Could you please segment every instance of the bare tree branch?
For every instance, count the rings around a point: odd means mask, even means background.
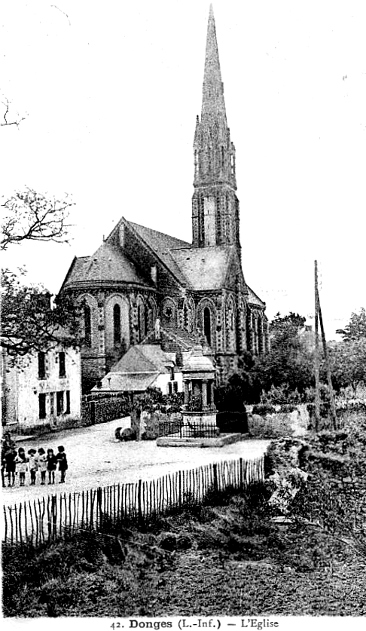
[[[69,209],[73,204],[66,195],[64,200],[49,198],[31,189],[26,189],[25,191],[16,193],[0,206],[5,210],[2,220],[2,233],[0,243],[0,250],[6,250],[9,245],[20,243],[27,240],[42,241],[53,241],[59,243],[68,242],[68,230],[71,226],[67,222],[69,214]]]
[[[8,120],[8,116],[10,109],[9,105],[9,101],[6,97],[2,102],[5,108],[5,111],[3,115],[3,120],[4,121],[0,120],[0,126],[7,126],[16,125],[18,129],[21,122],[25,120],[26,116],[16,118],[12,120]]]

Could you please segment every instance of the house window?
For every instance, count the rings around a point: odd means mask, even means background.
[[[174,394],[178,392],[178,382],[176,381],[172,381],[168,382],[168,394],[170,395]]]
[[[84,325],[85,345],[87,346],[91,346],[91,309],[87,304],[84,308]]]
[[[46,417],[46,394],[42,393],[40,393],[38,398],[39,400],[39,419],[45,419]]]
[[[64,392],[62,391],[56,393],[56,405],[57,411],[56,409],[57,415],[58,416],[60,416],[64,411]]]
[[[46,377],[46,354],[43,352],[39,352],[38,355],[38,378],[41,379],[45,379]]]
[[[59,355],[59,377],[61,378],[66,376],[65,356],[65,352],[60,352]]]
[[[65,414],[70,414],[70,391],[66,391],[66,405]]]
[[[55,410],[55,394],[56,393],[52,392],[50,394],[50,413],[51,417],[54,416]]]
[[[170,380],[173,381],[174,379],[174,367],[170,367]]]
[[[117,345],[121,343],[121,312],[120,305],[116,304],[113,309],[113,321],[114,341],[114,345]]]

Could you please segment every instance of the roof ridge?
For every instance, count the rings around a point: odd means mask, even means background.
[[[178,277],[177,273],[172,270],[163,259],[163,254],[168,254],[173,263],[176,265],[174,258],[171,253],[172,248],[168,247],[166,250],[160,249],[160,250],[150,244],[145,237],[141,235],[138,228],[142,228],[159,235],[178,241],[178,239],[167,234],[156,231],[155,230],[130,221],[122,217],[121,221],[124,221],[130,228],[133,232],[152,253],[161,263],[165,268],[175,279],[179,284],[184,286],[184,283],[189,287],[190,284],[184,274],[178,266],[179,272],[182,276],[184,282]]]
[[[138,344],[131,347],[134,348],[136,353],[140,355],[140,357],[154,368],[154,372],[156,372],[156,368],[157,368],[149,358],[144,355],[144,354],[140,348],[139,349],[140,344]]]
[[[133,226],[135,226],[146,229],[163,236],[168,237],[177,241],[179,241],[188,245],[188,247],[192,245],[188,242],[184,240],[166,233],[164,233],[160,231],[138,223],[125,219],[125,221],[126,221]]]
[[[266,304],[256,293],[248,284],[249,283],[246,283],[247,287],[250,291],[261,303],[265,305]]]

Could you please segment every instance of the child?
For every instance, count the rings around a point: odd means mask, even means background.
[[[55,482],[55,473],[57,461],[56,457],[54,454],[53,449],[48,449],[47,452],[47,460],[48,480],[48,484],[54,484]]]
[[[15,482],[16,459],[17,455],[16,451],[14,447],[9,447],[6,451],[4,456],[6,472],[8,477],[8,487],[13,486]]]
[[[16,456],[15,461],[17,465],[17,471],[19,475],[20,486],[24,486],[26,473],[27,469],[27,460],[24,448],[20,447],[18,450],[18,455]]]
[[[61,474],[60,484],[65,482],[65,477],[66,471],[68,468],[68,466],[66,454],[63,446],[59,446],[58,449],[58,453],[56,457],[59,464],[59,470]]]
[[[31,485],[35,485],[36,481],[36,474],[38,467],[38,465],[36,455],[36,450],[31,448],[28,452],[28,460],[30,473],[31,481]]]
[[[38,449],[38,454],[37,461],[38,465],[41,475],[41,485],[45,485],[46,478],[47,464],[47,456],[44,449],[42,447]]]
[[[1,471],[2,483],[2,487],[5,487],[5,481],[6,461],[5,456],[6,450],[4,444],[2,444],[1,457]]]

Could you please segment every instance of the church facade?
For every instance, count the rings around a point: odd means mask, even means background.
[[[194,139],[194,191],[192,201],[192,244],[132,222],[123,217],[93,255],[74,259],[60,291],[70,294],[84,305],[84,345],[82,351],[82,374],[84,392],[95,385],[123,355],[130,346],[152,341],[158,320],[160,330],[159,343],[168,350],[188,351],[197,340],[202,340],[215,360],[217,382],[221,383],[237,366],[239,355],[246,350],[255,355],[263,354],[268,348],[268,322],[265,313],[265,304],[245,282],[241,261],[239,202],[236,193],[236,174],[235,151],[227,121],[214,18],[211,6],[208,25],[204,74],[201,117],[197,117]]]

